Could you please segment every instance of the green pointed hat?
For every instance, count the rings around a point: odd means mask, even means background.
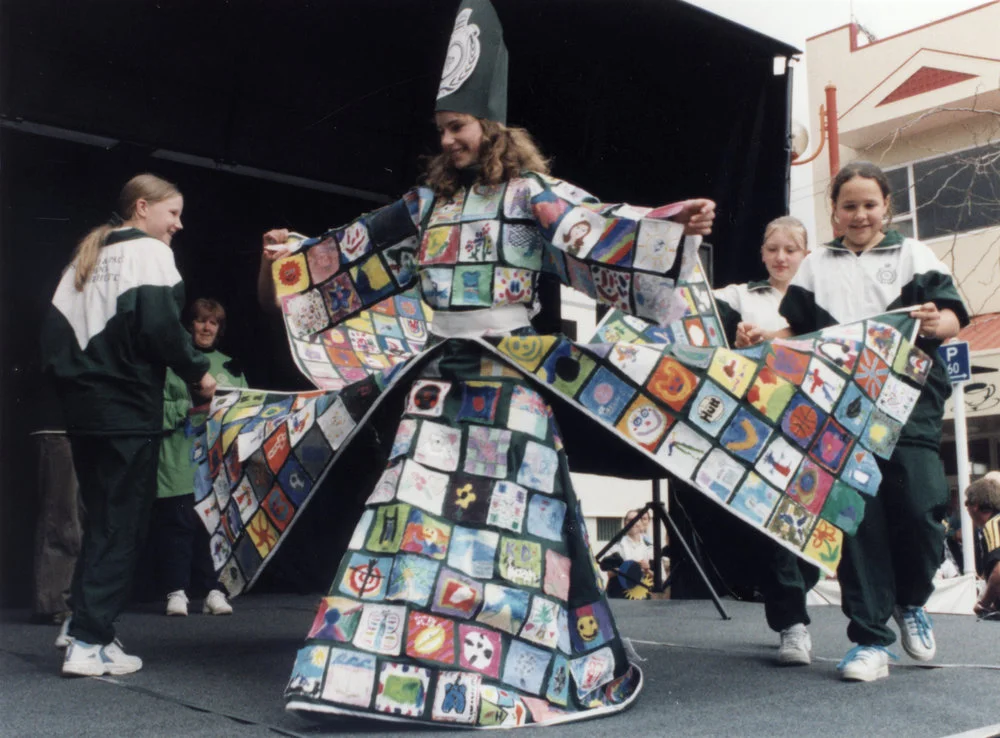
[[[460,112],[506,124],[507,96],[508,54],[503,39],[503,31],[496,13],[489,0],[462,0],[450,40],[437,98],[435,110]]]

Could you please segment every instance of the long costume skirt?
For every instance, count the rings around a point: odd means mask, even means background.
[[[583,515],[571,483],[566,455],[552,409],[521,375],[490,358],[483,349],[465,341],[457,343],[421,369],[410,387],[385,470],[369,497],[327,597],[321,602],[304,646],[299,650],[286,693],[288,710],[483,727],[507,727],[581,719],[621,710],[634,700],[642,685],[642,672],[629,662],[589,546]]]

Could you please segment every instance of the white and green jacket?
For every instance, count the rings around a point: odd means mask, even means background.
[[[848,323],[895,309],[933,302],[941,309],[948,308],[955,312],[962,326],[969,324],[969,316],[948,269],[925,244],[890,229],[879,244],[868,251],[858,254],[845,247],[840,240],[828,243],[810,253],[803,261],[780,304],[780,313],[788,322],[795,336],[837,324]],[[900,436],[900,445],[913,444],[939,448],[944,404],[952,392],[945,369],[936,351],[942,341],[919,338],[916,345],[933,358],[933,366],[920,398]]]
[[[53,374],[70,434],[111,435],[158,433],[162,432],[164,377],[168,366],[187,382],[197,382],[209,368],[208,360],[194,349],[189,335],[180,322],[180,310],[183,303],[183,284],[169,246],[139,230],[128,228],[112,231],[82,292],[74,288],[75,268],[72,264],[62,276],[43,327],[41,339],[44,370]]]

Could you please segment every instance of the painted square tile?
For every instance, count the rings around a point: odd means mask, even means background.
[[[451,304],[456,306],[473,307],[488,307],[492,305],[493,279],[494,266],[488,264],[471,266],[473,265],[455,267],[451,295]]]
[[[411,509],[400,546],[400,550],[420,554],[439,560],[445,558],[451,533],[451,526],[446,522],[416,509]]]
[[[501,577],[517,585],[537,588],[541,586],[542,550],[540,544],[531,541],[503,536],[500,541],[500,551],[499,568]]]
[[[511,432],[506,430],[477,426],[469,427],[464,469],[466,473],[503,479],[507,476],[507,459],[511,438]]]
[[[772,346],[772,353],[768,354],[765,360],[766,364],[774,372],[795,385],[801,385],[805,378],[810,358],[809,355],[792,349],[785,341],[773,341]]]
[[[358,265],[350,268],[349,273],[362,302],[367,305],[375,303],[381,299],[390,295],[395,288],[395,284],[388,269],[377,253],[364,260]]]
[[[320,696],[323,673],[328,659],[330,648],[326,646],[309,645],[302,648],[298,651],[290,679],[285,691],[285,695],[294,694],[300,694],[316,698]]]
[[[564,601],[568,599],[570,583],[570,559],[551,549],[547,549],[545,555],[545,573],[543,583],[543,589],[544,593]]]
[[[626,375],[638,385],[643,385],[652,373],[661,358],[661,354],[658,350],[638,344],[617,343],[612,349],[607,358],[610,363]]]
[[[516,179],[507,183],[503,199],[503,214],[509,218],[520,219],[530,218],[532,214],[531,201],[532,193],[527,180],[521,179]]]
[[[620,416],[625,407],[635,395],[635,391],[625,382],[614,375],[606,368],[600,367],[580,394],[578,401],[605,423],[613,424]]]
[[[447,568],[442,568],[437,584],[431,609],[438,613],[467,619],[473,616],[478,610],[483,600],[483,584],[458,572]]]
[[[770,419],[773,423],[777,423],[788,403],[795,394],[795,386],[775,372],[769,366],[763,366],[747,392],[747,400],[762,414]]]
[[[889,367],[879,356],[869,349],[865,349],[860,358],[858,368],[855,375],[855,380],[870,398],[877,400],[884,384],[890,375]]]
[[[528,270],[508,267],[495,267],[493,275],[493,293],[492,304],[502,304],[531,303],[534,295],[534,273]]]
[[[375,518],[365,545],[365,549],[382,553],[393,553],[398,550],[410,511],[410,506],[406,504],[394,504],[390,505],[382,505],[375,509]]]
[[[925,382],[932,365],[931,358],[921,350],[903,339],[903,343],[898,353],[893,367],[896,372],[913,380],[922,386]]]
[[[877,492],[882,480],[882,476],[875,457],[867,450],[857,443],[849,455],[841,478],[855,489],[869,496],[874,496]]]
[[[375,557],[360,553],[352,553],[350,559],[345,563],[341,563],[342,572],[339,588],[342,593],[361,599],[380,600],[384,597],[393,562],[393,557]]]
[[[901,342],[902,336],[896,329],[889,325],[875,321],[868,321],[866,326],[865,345],[879,356],[885,363],[892,365]]]
[[[832,472],[839,473],[853,444],[854,438],[838,425],[834,419],[829,418],[810,449],[810,456],[822,466]]]
[[[426,420],[421,424],[415,449],[413,455],[415,461],[427,466],[446,471],[455,471],[458,466],[461,450],[462,434],[461,429],[451,427],[446,425]]]
[[[834,413],[834,418],[847,430],[855,435],[860,435],[872,411],[873,404],[855,383],[849,381]]]
[[[247,532],[261,558],[266,557],[273,549],[277,543],[279,534],[264,512],[259,510],[247,526]],[[235,504],[231,503],[229,510],[235,509]]]
[[[772,487],[754,472],[750,472],[731,501],[730,507],[759,525],[763,525],[770,516],[782,493]]]
[[[557,246],[573,256],[583,259],[588,255],[598,241],[604,230],[606,220],[600,215],[585,208],[575,207],[564,215],[557,228],[555,236],[552,240]]]
[[[282,309],[285,316],[289,331],[294,336],[300,338],[307,338],[326,329],[330,324],[330,320],[324,300],[320,290],[312,289],[300,294],[292,295],[282,298]]]
[[[671,221],[652,219],[643,219],[640,224],[636,242],[636,251],[633,266],[637,268],[660,274],[666,273],[674,264],[683,234],[683,225]]]
[[[546,402],[537,392],[521,386],[514,386],[512,392],[507,423],[509,429],[527,433],[540,440],[545,440],[548,434],[550,412]]]
[[[444,507],[444,514],[447,518],[458,522],[477,523],[485,523],[489,507],[489,502],[494,482],[488,478],[455,474],[449,481]]]
[[[503,261],[514,266],[540,272],[543,268],[543,255],[545,251],[545,243],[536,228],[526,224],[504,223],[502,227],[501,240],[501,248],[503,256]]]
[[[899,422],[875,408],[869,419],[864,432],[860,440],[870,451],[883,458],[889,458],[899,438],[902,426]]]
[[[506,690],[490,685],[484,684],[480,691],[480,710],[478,720],[479,726],[489,728],[498,727],[506,729],[525,725],[530,713],[523,699],[515,692]]]
[[[406,616],[406,607],[401,605],[365,604],[352,642],[355,648],[384,655],[399,656],[403,647]]]
[[[828,569],[835,571],[840,560],[843,546],[843,532],[835,527],[825,520],[819,519],[804,549],[805,554]]]
[[[811,513],[818,514],[823,507],[834,481],[832,476],[807,458],[800,467],[791,485],[788,489],[788,495]]]
[[[502,657],[502,638],[500,634],[485,628],[469,625],[459,624],[459,663],[461,667],[479,672],[493,678],[498,678]]]
[[[610,647],[604,647],[588,655],[570,660],[570,670],[576,685],[577,696],[580,700],[588,693],[610,682],[614,677],[614,655]]]
[[[460,238],[460,229],[447,227],[436,228],[431,226],[425,232],[421,241],[417,259],[421,265],[452,265],[458,261]]]
[[[541,694],[544,677],[552,657],[549,651],[530,646],[516,639],[511,641],[506,658],[501,680],[506,683],[518,689],[535,694]]]
[[[334,596],[321,599],[317,612],[307,638],[317,638],[349,643],[353,637],[361,618],[363,604],[348,598]]]
[[[772,432],[771,428],[741,406],[735,414],[723,433],[719,443],[731,454],[748,462],[752,463],[757,460]]]
[[[411,503],[433,514],[441,515],[443,505],[448,486],[449,476],[444,473],[425,468],[415,461],[406,460],[403,465],[403,469],[397,490],[397,500]]]
[[[821,518],[831,523],[848,535],[853,535],[856,531],[864,514],[865,504],[863,497],[849,486],[836,479],[820,513]]]
[[[494,382],[467,382],[462,385],[463,394],[458,416],[459,420],[469,422],[481,423],[490,425],[494,423],[502,385]]]
[[[713,382],[707,380],[701,387],[689,412],[689,420],[712,437],[718,436],[737,407],[737,402]]]
[[[614,629],[611,617],[606,604],[599,602],[574,609],[570,614],[570,632],[574,653],[580,653],[591,650],[606,643],[614,638]]]
[[[455,663],[455,622],[448,619],[412,610],[408,615],[407,631],[405,652],[409,657],[449,664]]]
[[[814,357],[810,362],[807,371],[807,376],[802,385],[803,391],[821,408],[828,413],[832,412],[847,380],[841,375],[819,359]]]
[[[755,468],[762,477],[779,489],[786,489],[803,458],[803,454],[797,450],[786,440],[777,435],[767,446],[763,454],[758,461]]]
[[[371,505],[389,502],[394,499],[396,491],[403,468],[403,463],[397,463],[384,471],[371,494],[366,501],[366,504]]]
[[[294,457],[290,456],[276,476],[278,483],[282,488],[289,500],[297,507],[301,506],[304,501],[308,498],[313,486],[312,480]],[[244,502],[249,503],[249,499],[253,499],[252,507],[256,508],[256,502],[252,494],[248,494],[248,499]],[[241,510],[241,514],[246,512],[252,514],[248,507]]]
[[[527,529],[528,533],[534,536],[554,541],[561,541],[566,508],[566,504],[560,500],[542,495],[533,495],[528,505],[528,514]]]
[[[670,429],[663,443],[656,453],[656,457],[668,462],[680,478],[691,479],[698,464],[712,447],[711,442],[682,421],[677,421]]]
[[[743,355],[725,348],[718,348],[716,352],[708,371],[708,376],[715,380],[718,384],[738,398],[743,397],[750,385],[758,368],[757,363]]]
[[[526,620],[520,632],[520,638],[550,649],[556,649],[560,636],[560,611],[563,611],[563,620],[565,620],[565,611],[561,606],[540,596],[534,596],[532,600],[530,609]]]
[[[708,336],[701,318],[697,316],[694,316],[683,319],[682,323],[688,338],[689,345],[693,347],[707,347],[711,345]]]
[[[366,708],[370,705],[373,693],[376,673],[376,656],[347,649],[332,648],[330,651],[329,666],[323,686],[322,698],[334,702]]]
[[[628,219],[611,219],[598,242],[590,253],[590,259],[601,263],[614,265],[627,268],[632,264],[635,237],[637,228],[636,222]]]
[[[877,408],[897,421],[904,422],[909,416],[920,396],[920,390],[906,383],[894,376],[890,376],[886,382],[876,404]]]
[[[399,554],[394,557],[392,569],[385,597],[387,600],[411,602],[420,606],[426,606],[433,590],[439,567],[436,561],[426,559],[419,556],[407,554]]]
[[[432,712],[432,720],[465,724],[474,724],[479,713],[479,695],[482,684],[482,676],[458,671],[442,671],[438,673]]]
[[[711,450],[698,470],[695,480],[699,487],[710,492],[724,502],[728,501],[746,472],[743,465],[720,449],[716,448]]]
[[[545,696],[548,701],[561,706],[566,706],[568,701],[568,694],[570,678],[569,662],[564,656],[556,655],[548,683]]]
[[[422,268],[420,272],[420,292],[430,307],[434,309],[446,309],[450,307],[453,273],[453,268]],[[407,326],[404,322],[404,332]]]
[[[678,412],[682,411],[685,405],[696,389],[698,384],[698,377],[675,359],[670,357],[664,357],[659,364],[647,384],[648,391]]]
[[[500,234],[500,221],[483,220],[462,223],[461,230],[458,260],[462,262],[474,262],[479,263],[496,262],[498,253],[497,245]]]
[[[782,418],[780,427],[788,437],[800,447],[804,449],[808,448],[825,423],[827,416],[808,399],[804,395],[797,393],[788,405]]]
[[[828,361],[841,372],[850,376],[854,369],[858,359],[861,348],[860,342],[839,338],[829,338],[822,340],[818,340],[814,352]]]
[[[477,621],[514,635],[518,633],[527,616],[530,598],[529,593],[519,589],[491,583],[486,583],[483,595],[483,607],[476,617]]]
[[[456,525],[453,530],[451,544],[447,562],[448,566],[478,579],[489,579],[493,577],[499,534],[491,531],[469,528]]]
[[[527,489],[515,483],[504,481],[497,481],[490,499],[490,507],[487,516],[487,525],[502,527],[518,533],[522,531],[527,502]]]
[[[431,417],[439,417],[443,414],[445,400],[452,384],[448,382],[421,379],[415,381],[407,399],[406,413]]]
[[[426,669],[406,664],[382,662],[375,704],[376,711],[407,717],[421,717],[425,711],[431,672]]]
[[[417,421],[413,419],[404,419],[398,424],[397,431],[389,457],[390,460],[406,455],[410,449],[417,429]]]
[[[527,487],[550,494],[554,491],[555,478],[559,468],[558,456],[556,450],[532,441],[528,441],[525,446],[524,457],[518,471],[517,482]]]
[[[327,440],[333,449],[338,449],[343,442],[354,429],[356,423],[350,415],[342,399],[338,397],[336,401],[324,412],[317,418],[317,422]]]
[[[633,402],[616,426],[628,439],[650,451],[655,451],[670,425],[674,422],[674,418],[644,396],[640,394]]]
[[[578,349],[569,341],[559,341],[536,373],[544,381],[551,384],[557,390],[570,396],[574,396],[588,379],[595,370],[597,365],[594,359]]]
[[[800,549],[805,545],[806,541],[814,526],[816,517],[789,497],[785,497],[779,504],[768,526],[770,531],[793,546]]]

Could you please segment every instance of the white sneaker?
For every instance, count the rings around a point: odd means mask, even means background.
[[[936,653],[936,645],[931,618],[927,615],[923,607],[911,607],[903,608],[896,606],[893,616],[897,623],[900,630],[902,646],[908,655],[912,658],[919,661],[930,661]]]
[[[122,675],[135,672],[142,668],[141,658],[125,654],[117,640],[108,645],[90,644],[74,639],[68,646],[62,667],[62,674],[68,676],[100,676],[105,674]]]
[[[167,594],[166,615],[171,616],[188,616],[188,598],[184,590],[178,590]]]
[[[223,592],[217,589],[214,589],[209,592],[204,601],[203,608],[203,613],[214,615],[231,615],[233,612],[233,608],[227,600]]]
[[[778,655],[778,663],[785,665],[807,665],[811,663],[811,637],[805,625],[800,622],[780,632],[781,640]]]
[[[890,658],[896,657],[883,646],[863,646],[859,645],[850,650],[836,668],[841,672],[841,678],[846,681],[861,681],[868,682],[888,677],[889,673],[888,663]]]
[[[71,644],[72,640],[68,634],[68,630],[71,622],[72,617],[71,615],[66,617],[66,618],[61,625],[59,633],[54,643],[54,646],[59,649],[65,649]]]

